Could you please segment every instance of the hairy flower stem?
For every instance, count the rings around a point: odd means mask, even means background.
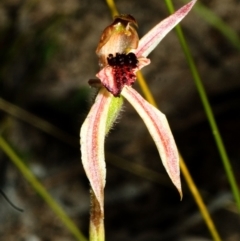
[[[91,201],[90,220],[90,237],[90,241],[104,241],[105,239],[104,220],[104,216],[103,209],[102,211],[99,203],[93,191],[91,189],[90,194]]]

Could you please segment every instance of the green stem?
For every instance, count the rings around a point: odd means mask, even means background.
[[[212,130],[213,135],[219,152],[221,158],[230,184],[239,212],[240,212],[240,194],[235,177],[234,176],[230,161],[227,154],[220,134],[210,105],[201,79],[193,59],[182,31],[181,27],[179,25],[175,28],[182,48],[188,63],[191,71],[198,91],[203,105],[210,125]],[[172,13],[174,12],[174,8],[172,3],[171,0],[165,0],[167,6],[170,12]]]
[[[44,186],[40,183],[32,173],[26,166],[23,162],[16,154],[6,141],[0,136],[0,146],[1,148],[9,158],[17,167],[26,179],[32,186],[36,191],[44,200],[56,214],[62,221],[64,224],[75,237],[77,241],[87,241],[87,240],[72,221],[63,210],[56,202],[48,193]]]

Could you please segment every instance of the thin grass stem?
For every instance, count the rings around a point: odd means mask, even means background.
[[[115,4],[114,0],[106,0],[106,2],[108,6],[112,16],[113,17],[117,15],[119,15],[119,13]]]
[[[194,198],[194,199],[198,206],[204,219],[211,234],[214,240],[215,241],[221,241],[221,239],[219,235],[212,219],[209,212],[202,199],[201,195],[198,190],[192,178],[184,161],[181,155],[179,155],[180,157],[180,165],[182,173],[189,188]]]
[[[58,128],[50,123],[23,109],[7,101],[0,97],[0,110],[2,110],[10,115],[31,125],[48,134],[64,142],[73,146],[78,147],[78,139],[71,136],[67,133]]]
[[[64,224],[76,239],[76,240],[81,241],[87,241],[87,240],[81,232],[60,206],[58,204],[49,194],[45,188],[37,179],[27,167],[22,160],[18,157],[14,151],[10,146],[4,139],[4,138],[0,136],[0,147],[14,164],[19,170],[25,178],[31,185],[35,190],[43,199],[55,213],[62,221]]]

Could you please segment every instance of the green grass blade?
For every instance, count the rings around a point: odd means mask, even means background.
[[[0,147],[14,164],[15,164],[25,178],[32,186],[35,190],[44,200],[62,221],[68,230],[75,236],[76,240],[81,241],[87,241],[87,240],[73,222],[67,215],[63,210],[57,203],[49,194],[45,188],[36,178],[23,162],[16,154],[7,142],[0,136]]]
[[[204,19],[210,25],[219,30],[233,46],[240,50],[240,39],[237,33],[220,18],[212,11],[199,2],[197,2],[193,9],[196,13]],[[182,0],[185,2],[190,2],[187,0]]]
[[[188,63],[193,76],[193,78],[200,96],[203,105],[210,125],[211,127],[214,138],[220,155],[227,175],[229,183],[231,187],[233,195],[235,199],[239,211],[240,213],[240,194],[234,174],[226,151],[219,131],[216,122],[209,102],[201,79],[193,59],[182,31],[181,27],[179,25],[175,28],[184,53]],[[168,9],[171,13],[174,12],[174,8],[171,0],[165,0]]]

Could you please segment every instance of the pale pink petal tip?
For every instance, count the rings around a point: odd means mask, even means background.
[[[192,8],[196,2],[198,0],[193,0],[178,10],[167,18],[162,21],[149,31],[146,35],[142,37],[140,41],[137,49],[134,53],[139,57],[147,57],[152,51],[166,35],[167,34],[187,15]]]
[[[104,189],[106,176],[106,172],[104,152],[104,143],[105,137],[106,119],[108,115],[109,106],[111,101],[112,96],[106,89],[102,88],[99,92],[93,105],[90,111],[81,128],[80,133],[80,141],[81,147],[82,163],[87,176],[90,182],[92,189],[93,190],[102,210],[103,210],[104,192],[103,194]]]
[[[147,128],[155,143],[161,158],[163,164],[169,176],[173,183],[179,191],[181,198],[182,196],[180,176],[179,157],[177,148],[167,120],[164,114],[162,113],[156,108],[150,104],[136,91],[130,86],[125,86],[122,91],[122,95],[126,98],[135,109],[138,113],[144,122]]]

